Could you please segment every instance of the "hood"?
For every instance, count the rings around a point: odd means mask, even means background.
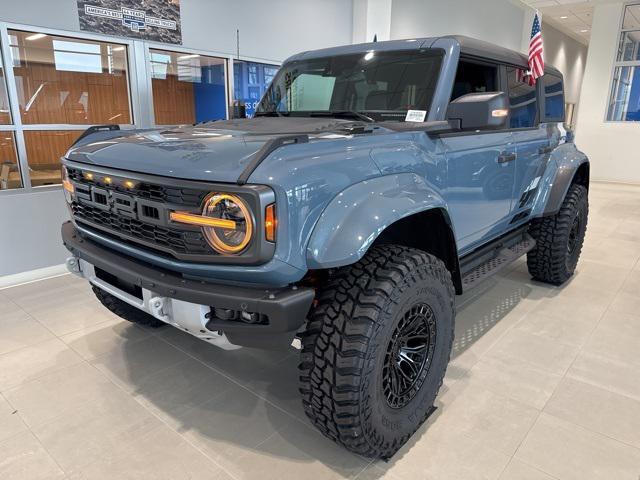
[[[343,137],[351,133],[347,130],[355,122],[330,118],[310,118],[261,117],[259,118],[211,122],[206,124],[165,129],[120,131],[111,132],[105,138],[98,134],[88,136],[70,149],[66,156],[69,160],[92,165],[148,174],[195,180],[235,183],[253,157],[265,143],[274,138],[285,135],[307,134],[314,139]]]

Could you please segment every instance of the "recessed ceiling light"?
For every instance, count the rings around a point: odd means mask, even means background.
[[[178,60],[184,60],[188,59],[197,58],[201,56],[198,54],[191,54],[189,55],[185,55],[177,57]]]
[[[125,49],[125,47],[123,46],[117,46],[119,47],[115,47],[114,46],[113,51],[124,51]]]
[[[26,37],[25,36],[26,40],[32,41],[40,39],[45,37],[48,35],[41,33],[37,33]]]
[[[562,20],[567,19],[568,19],[568,16],[561,16],[560,19],[564,19]]]
[[[587,29],[583,29],[579,31],[582,33],[586,33],[590,31]]]

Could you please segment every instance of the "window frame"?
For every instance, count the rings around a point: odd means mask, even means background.
[[[613,97],[613,91],[615,80],[615,73],[618,68],[629,67],[634,67],[640,71],[640,60],[622,61],[618,60],[619,47],[624,34],[628,32],[640,32],[640,27],[636,28],[624,29],[624,23],[625,15],[628,7],[633,6],[640,6],[640,1],[634,0],[622,4],[621,12],[619,22],[618,34],[616,38],[616,45],[610,77],[607,100],[604,113],[604,123],[640,124],[640,121],[636,120],[609,120],[609,112],[611,105],[611,101]]]
[[[539,107],[540,123],[565,123],[566,119],[566,107],[565,84],[563,75],[545,71],[544,76],[540,80],[539,97]],[[554,77],[559,78],[562,84],[562,110],[563,114],[562,117],[556,117],[548,119],[546,117],[546,98],[544,88],[544,79],[547,75]]]
[[[229,118],[229,112],[230,100],[232,97],[232,91],[229,86],[232,70],[229,63],[233,63],[230,56],[213,52],[196,49],[186,48],[178,45],[153,42],[144,42],[144,71],[139,73],[146,87],[148,110],[149,108],[150,127],[168,127],[176,124],[160,124],[156,122],[155,108],[153,94],[153,78],[151,66],[153,62],[151,57],[153,52],[159,52],[187,54],[196,54],[205,57],[217,58],[223,60],[223,64],[225,79],[225,107],[226,117]]]
[[[23,124],[20,116],[19,101],[13,68],[9,34],[8,30],[18,30],[64,37],[123,45],[127,47],[127,65],[129,77],[128,83],[130,108],[133,124],[120,125],[122,130],[161,127],[154,124],[153,96],[151,88],[151,73],[148,68],[149,50],[164,50],[185,53],[196,53],[206,56],[218,57],[226,60],[226,74],[225,83],[227,95],[226,108],[226,115],[228,119],[230,102],[234,98],[233,61],[237,60],[260,63],[278,68],[282,63],[273,60],[211,50],[204,50],[145,40],[79,31],[64,30],[14,22],[0,21],[0,55],[3,59],[4,73],[12,123],[0,125],[0,131],[13,133],[18,166],[21,176],[22,188],[0,190],[0,197],[50,191],[58,191],[62,189],[61,184],[32,187],[31,183],[25,138],[25,132],[32,131],[59,130],[85,130],[92,125],[86,124],[77,125],[67,124]]]

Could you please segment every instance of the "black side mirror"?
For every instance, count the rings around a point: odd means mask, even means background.
[[[447,113],[447,119],[452,122],[459,122],[459,128],[462,130],[490,130],[504,128],[509,117],[509,104],[507,95],[503,92],[487,92],[485,93],[472,93],[464,95],[452,101],[449,105]]]

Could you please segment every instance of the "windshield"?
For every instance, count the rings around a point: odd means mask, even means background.
[[[421,49],[419,50],[370,52],[294,61],[284,64],[265,93],[256,111],[256,115],[292,115],[307,116],[322,115],[374,120],[404,120],[408,110],[429,110],[438,79],[443,53],[438,50]]]

